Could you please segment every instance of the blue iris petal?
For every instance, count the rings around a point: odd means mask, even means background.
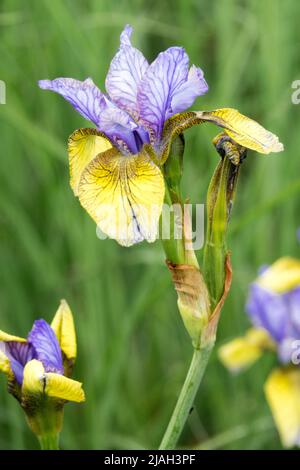
[[[127,24],[121,34],[121,43],[118,51],[111,63],[107,76],[105,84],[108,96],[99,89],[90,78],[83,81],[63,77],[52,80],[43,80],[39,81],[40,88],[53,91],[64,97],[85,118],[93,122],[101,132],[105,133],[115,146],[124,154],[139,152],[144,144],[149,142],[149,132],[155,145],[159,145],[165,121],[170,117],[189,108],[198,96],[205,94],[208,89],[202,70],[192,65],[189,69],[189,59],[184,49],[180,47],[172,47],[159,54],[150,66],[142,53],[131,45],[132,28]]]
[[[288,292],[282,293],[272,292],[263,288],[255,282],[251,287],[250,293],[247,304],[246,309],[254,325],[266,329],[273,339],[277,342],[278,356],[282,363],[287,363],[291,361],[295,341],[300,340],[300,286]]]
[[[288,331],[288,320],[289,318],[287,305],[283,296],[281,295],[267,290],[254,283],[251,287],[250,293],[246,308],[254,324],[267,330],[274,340],[278,342],[282,341],[285,337]]]
[[[23,381],[23,373],[24,367],[28,361],[32,360],[32,359],[36,358],[36,354],[31,344],[12,341],[5,343],[5,353],[8,358],[10,362],[11,368],[18,383],[21,385]]]
[[[64,370],[61,350],[56,336],[53,330],[49,324],[45,320],[41,319],[36,321],[35,321],[32,329],[28,336],[28,341],[33,347],[36,353],[37,359],[43,363],[46,372],[54,372],[58,373],[63,374]]]

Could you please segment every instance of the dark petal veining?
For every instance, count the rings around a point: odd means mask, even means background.
[[[92,121],[96,126],[99,121],[101,113],[106,108],[106,100],[105,96],[94,83],[92,79],[88,78],[83,81],[62,77],[52,80],[40,80],[39,83],[40,88],[58,93],[71,103],[74,108],[86,119]]]
[[[155,139],[159,141],[165,121],[172,115],[183,111],[192,105],[196,97],[205,93],[208,89],[207,83],[204,79],[203,72],[194,66],[189,70],[189,59],[184,49],[180,47],[172,47],[158,55],[157,59],[151,64],[144,75],[140,84],[137,97],[141,122],[144,126],[151,129]]]
[[[140,51],[132,46],[130,39],[132,32],[132,28],[127,24],[120,36],[120,46],[119,50],[111,62],[105,83],[106,89],[112,101],[118,105],[122,109],[127,111],[136,118],[138,116],[137,95],[138,87],[144,74],[149,66],[148,62]]]
[[[72,104],[81,115],[95,124],[99,130],[103,132],[121,152],[125,154],[138,152],[143,144],[149,142],[149,134],[153,144],[158,145],[165,122],[172,115],[183,111],[192,105],[196,97],[204,94],[208,89],[202,70],[193,65],[189,71],[189,58],[182,47],[172,47],[159,54],[157,58],[150,66],[141,52],[132,46],[130,40],[132,29],[128,24],[121,34],[121,42],[119,50],[113,59],[110,66],[106,80],[106,88],[110,98],[103,94],[90,78],[83,81],[76,80],[69,78],[59,78],[52,80],[39,80],[39,86],[43,89],[51,90],[61,95]]]
[[[115,146],[123,153],[137,153],[136,141],[133,132],[137,131],[142,139],[143,143],[149,142],[148,132],[139,126],[127,112],[119,108],[106,97],[96,86],[90,78],[82,82],[68,78],[59,78],[54,80],[43,80],[39,82],[41,88],[56,92],[62,96],[73,105],[76,110],[84,117],[94,123],[101,132],[105,133]]]
[[[32,359],[36,358],[36,354],[32,345],[28,343],[24,343],[20,342],[11,341],[4,343],[3,342],[5,350],[4,351],[10,362],[11,368],[18,383],[21,385],[23,380],[23,373],[24,367],[28,361],[32,360]]]
[[[141,146],[137,146],[136,138],[136,134],[138,134],[143,144],[149,142],[149,135],[147,131],[133,120],[130,115],[121,109],[117,108],[113,103],[110,103],[102,113],[99,120],[98,125],[99,130],[105,133],[114,145],[118,147],[125,154],[131,153],[132,154],[136,154],[140,150]]]
[[[63,374],[64,370],[61,350],[56,336],[54,332],[51,327],[45,320],[41,319],[34,322],[33,328],[32,329],[28,336],[28,341],[33,347],[36,353],[36,358],[43,363],[46,372],[54,372],[58,373]]]

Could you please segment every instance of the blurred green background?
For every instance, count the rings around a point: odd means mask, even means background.
[[[197,101],[193,109],[209,109],[228,106],[237,108],[279,135],[286,148],[284,154],[261,156],[251,152],[243,167],[231,225],[229,245],[232,251],[234,283],[222,315],[218,336],[218,345],[244,331],[248,324],[244,308],[249,283],[253,280],[260,265],[271,262],[281,255],[300,255],[295,233],[300,224],[299,127],[300,106],[291,104],[292,82],[300,77],[300,3],[294,0],[175,0],[163,2],[159,0],[0,0],[0,79],[6,82],[7,104],[0,106],[1,161],[0,174],[0,299],[1,329],[24,337],[36,318],[41,316],[50,321],[62,297],[66,297],[72,308],[77,326],[79,354],[74,376],[84,382],[87,400],[83,406],[67,405],[61,443],[67,449],[150,448],[157,446],[166,426],[185,375],[192,351],[177,311],[175,295],[159,242],[123,249],[112,240],[100,241],[96,236],[96,226],[74,197],[69,186],[66,140],[73,130],[88,124],[60,97],[37,88],[37,79],[65,76],[83,79],[90,75],[103,90],[107,68],[119,45],[119,35],[126,22],[135,28],[133,41],[151,61],[162,50],[173,45],[184,45],[192,62],[202,67],[210,87],[209,93]],[[219,362],[214,352],[193,412],[181,440],[181,445],[203,448],[248,449],[275,449],[281,447],[263,392],[263,383],[275,358],[266,356],[245,373],[231,377]],[[204,202],[208,183],[218,159],[210,142],[218,129],[208,125],[186,131],[184,193],[194,202]],[[20,407],[6,391],[5,379],[0,376],[0,449],[37,448],[37,443],[27,428]]]

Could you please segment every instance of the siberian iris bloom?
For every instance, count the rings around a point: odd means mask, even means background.
[[[163,165],[168,157],[173,139],[186,129],[194,125],[209,121],[221,126],[239,144],[262,153],[278,152],[283,149],[277,138],[256,123],[230,108],[221,109],[210,112],[183,112],[193,104],[195,98],[206,93],[208,89],[202,70],[193,65],[189,68],[189,59],[183,47],[171,47],[162,53],[150,64],[139,50],[131,45],[132,28],[127,24],[121,35],[120,48],[111,63],[105,83],[107,93],[101,92],[91,78],[81,81],[70,78],[59,78],[52,80],[40,80],[39,87],[53,91],[63,96],[84,117],[95,125],[96,129],[79,129],[70,136],[68,146],[71,182],[71,187],[83,206],[105,234],[127,247],[143,240],[151,242],[157,238],[158,224],[164,199],[165,187]]]
[[[221,347],[219,353],[221,361],[232,371],[237,371],[250,365],[256,361],[264,351],[270,350],[276,352],[279,365],[272,371],[265,384],[265,393],[284,446],[288,447],[300,445],[300,371],[299,367],[300,361],[300,261],[292,258],[281,258],[271,266],[263,269],[257,280],[251,286],[246,309],[253,326],[244,337],[237,338]]]
[[[85,398],[81,383],[71,379],[70,377],[76,356],[76,337],[72,313],[66,301],[62,301],[50,326],[45,320],[41,319],[35,321],[26,339],[6,333],[0,330],[0,370],[6,374],[8,382],[8,390],[18,400],[25,412],[29,426],[41,441],[58,435],[62,427],[63,405],[67,402],[82,402]]]

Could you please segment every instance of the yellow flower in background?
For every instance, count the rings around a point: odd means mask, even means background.
[[[254,326],[242,337],[237,338],[221,347],[219,351],[219,358],[226,367],[232,371],[236,372],[250,366],[267,350],[276,351],[280,366],[273,370],[267,379],[264,388],[266,397],[273,415],[274,420],[280,435],[282,443],[285,447],[300,446],[300,309],[300,260],[286,257],[280,259],[271,266],[265,269],[258,278],[251,286],[250,293],[246,308],[248,314]]]
[[[44,319],[36,320],[31,331],[26,339],[11,335],[0,330],[0,370],[6,374],[8,382],[8,390],[18,400],[25,412],[29,426],[41,441],[57,435],[62,428],[63,407],[66,402],[83,402],[85,398],[81,383],[70,378],[77,351],[76,344],[76,336],[72,312],[66,301],[62,300],[52,322],[51,327]]]
[[[54,91],[64,97],[85,118],[94,123],[97,129],[85,128],[77,130],[70,136],[68,146],[71,187],[82,205],[104,233],[124,246],[130,246],[143,240],[153,242],[157,238],[159,221],[164,200],[165,186],[163,166],[169,155],[174,138],[193,125],[211,122],[224,129],[227,134],[240,145],[264,154],[283,151],[283,147],[277,137],[249,118],[230,108],[218,109],[213,111],[185,112],[193,103],[197,96],[205,94],[209,90],[202,70],[193,65],[189,68],[189,58],[182,47],[172,47],[163,52],[150,65],[139,50],[131,45],[132,29],[128,24],[120,35],[120,48],[111,63],[105,84],[107,93],[102,93],[90,78],[83,81],[67,78],[39,81],[39,86],[43,89]]]

